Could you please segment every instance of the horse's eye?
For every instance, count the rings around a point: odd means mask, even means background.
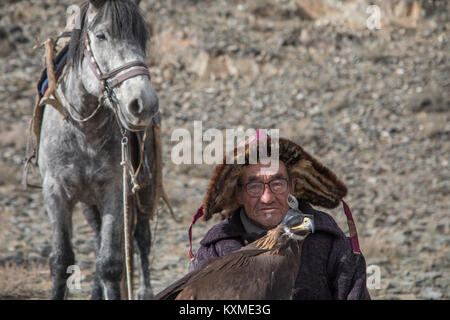
[[[102,40],[100,41],[106,40],[106,37],[104,33],[102,32],[98,32],[96,35],[97,39]]]

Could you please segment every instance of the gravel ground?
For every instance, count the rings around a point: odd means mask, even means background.
[[[154,248],[152,252],[152,279],[155,293],[186,273],[189,260],[187,230],[192,216],[200,204],[213,167],[209,165],[175,165],[171,160],[171,149],[177,142],[170,141],[173,130],[183,128],[193,131],[195,121],[202,121],[203,131],[212,128],[279,128],[281,135],[297,142],[331,168],[348,185],[349,193],[346,199],[353,211],[358,228],[362,250],[369,266],[380,267],[380,287],[369,290],[374,299],[450,299],[450,241],[449,232],[450,190],[449,158],[450,146],[449,48],[450,6],[447,1],[417,1],[421,8],[419,17],[403,16],[398,8],[413,3],[407,0],[395,0],[389,16],[381,4],[383,25],[380,30],[369,30],[364,23],[339,20],[340,15],[305,21],[297,9],[295,1],[281,0],[238,1],[186,0],[158,1],[142,0],[141,8],[152,28],[148,62],[154,85],[159,95],[163,124],[165,186],[182,223],[172,221],[163,205],[157,220],[152,222]],[[42,196],[38,190],[22,190],[19,185],[26,140],[26,128],[31,116],[36,84],[42,64],[42,49],[32,51],[35,44],[57,34],[65,26],[65,11],[68,5],[81,1],[29,0],[6,0],[0,7],[0,266],[15,265],[18,276],[24,277],[23,291],[5,285],[7,272],[0,272],[0,298],[48,299],[50,280],[48,268],[41,268],[39,279],[24,276],[38,265],[47,265],[51,247],[49,222],[43,209]],[[94,262],[92,234],[78,208],[74,214],[74,247],[78,264],[83,272],[82,289],[71,291],[70,299],[84,299],[89,297]],[[326,0],[329,5],[339,6],[354,4],[352,16],[368,16],[365,11],[370,1]],[[200,222],[193,229],[194,249],[207,229],[219,220]],[[343,229],[347,230],[343,212],[341,208],[330,211]],[[32,176],[39,183],[38,169]]]

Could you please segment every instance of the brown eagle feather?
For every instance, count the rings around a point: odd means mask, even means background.
[[[270,231],[260,239],[236,251],[209,261],[180,279],[158,294],[155,298],[162,300],[245,300],[290,299],[300,264],[302,240],[292,240],[283,233],[283,226],[279,225],[278,227]]]

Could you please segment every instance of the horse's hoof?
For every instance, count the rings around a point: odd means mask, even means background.
[[[152,289],[139,289],[136,295],[137,300],[152,300],[154,299],[154,295]]]

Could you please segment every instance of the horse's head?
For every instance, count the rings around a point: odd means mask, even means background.
[[[79,21],[81,30],[78,53],[78,63],[82,76],[82,84],[89,94],[99,97],[105,92],[105,82],[112,90],[112,96],[116,106],[112,105],[123,127],[133,131],[142,130],[150,124],[153,118],[158,112],[158,97],[150,81],[150,75],[145,65],[145,54],[146,44],[149,36],[146,24],[137,7],[133,1],[113,0],[90,0],[81,12]]]

